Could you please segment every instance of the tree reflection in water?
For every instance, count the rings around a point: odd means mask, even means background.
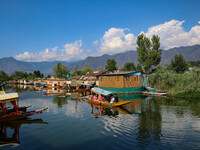
[[[41,119],[32,119],[26,118],[24,119],[23,119],[15,121],[3,123],[0,124],[0,147],[11,146],[15,147],[20,145],[20,139],[19,130],[21,126],[21,125],[26,124],[49,124],[45,122]]]
[[[159,142],[160,140],[161,135],[162,123],[161,110],[159,101],[155,100],[156,99],[151,99],[151,101],[148,101],[148,105],[143,105],[149,107],[144,110],[146,111],[142,111],[142,112],[139,116],[139,124],[137,136],[138,146],[140,147],[147,148],[151,143],[152,142]],[[143,99],[143,103],[145,103],[145,101],[147,100]]]

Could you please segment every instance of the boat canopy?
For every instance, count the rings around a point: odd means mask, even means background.
[[[19,97],[18,93],[9,93],[5,94],[0,94],[0,103],[4,102],[9,101],[17,100]]]
[[[112,92],[108,91],[95,87],[91,89],[92,92],[101,94],[105,96],[112,94],[114,94]]]

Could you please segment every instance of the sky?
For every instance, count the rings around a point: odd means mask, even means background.
[[[0,0],[0,58],[7,57],[14,57],[16,60],[37,62],[42,61],[71,61],[80,60],[90,56],[100,56],[104,54],[114,54],[124,52],[128,50],[136,50],[136,39],[139,34],[144,33],[147,37],[151,38],[154,34],[160,36],[161,49],[166,50],[175,47],[195,45],[200,43],[200,0],[113,0]]]

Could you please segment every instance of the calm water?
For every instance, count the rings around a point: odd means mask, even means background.
[[[29,105],[33,105],[29,110],[37,109],[48,106],[50,108],[42,114],[35,115],[20,121],[12,123],[1,124],[1,140],[3,139],[8,141],[17,140],[18,144],[14,146],[0,144],[0,149],[5,150],[10,149],[27,150],[46,149],[50,150],[57,149],[90,149],[95,150],[110,149],[121,149],[125,150],[138,149],[200,149],[200,102],[197,100],[175,100],[137,96],[129,95],[118,97],[126,99],[133,98],[132,103],[127,105],[122,108],[112,109],[106,109],[99,107],[92,106],[86,102],[72,100],[71,96],[65,97],[66,98],[55,96],[42,96],[43,92],[25,91],[17,89],[20,97],[19,102],[20,106]],[[7,89],[7,92],[15,91],[15,89]],[[6,133],[2,130],[6,128]]]

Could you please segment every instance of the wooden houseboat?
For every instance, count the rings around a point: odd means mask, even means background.
[[[140,93],[145,91],[147,86],[147,84],[146,75],[141,71],[132,71],[130,72],[113,72],[106,74],[100,75],[99,78],[99,87],[102,89],[110,91],[116,93]]]

